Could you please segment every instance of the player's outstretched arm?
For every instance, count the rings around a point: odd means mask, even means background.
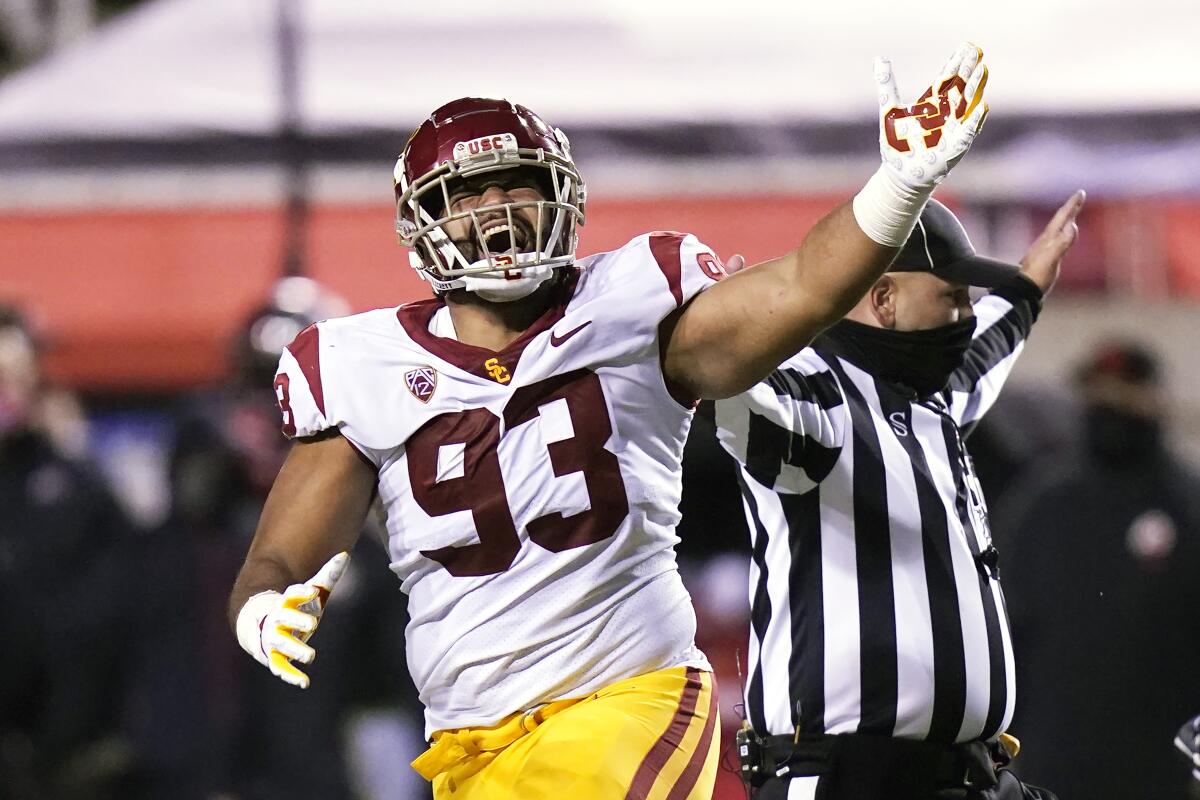
[[[858,195],[823,218],[794,251],[736,274],[694,299],[680,314],[664,342],[664,371],[669,379],[698,397],[722,399],[748,389],[850,310],[886,268],[906,240],[931,193],[966,152],[983,123],[988,106],[981,101],[988,77],[980,49],[967,42],[954,52],[935,81],[914,105],[901,105],[890,63],[877,58],[874,73],[880,90],[880,147],[883,164]]]
[[[290,662],[310,663],[316,653],[306,642],[317,626],[330,592],[345,569],[349,551],[361,531],[373,494],[376,478],[344,437],[335,433],[296,441],[272,487],[245,562],[234,585],[229,604],[229,620],[242,647],[284,681],[305,688],[309,679]]]

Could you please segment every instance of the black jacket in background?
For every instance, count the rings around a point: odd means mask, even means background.
[[[1001,564],[1015,634],[1020,683],[1013,731],[1026,745],[1016,765],[1024,778],[1054,786],[1063,798],[1184,800],[1191,783],[1185,761],[1174,752],[1171,741],[1179,725],[1200,706],[1200,615],[1196,610],[1196,591],[1200,583],[1200,480],[1165,454],[1141,463],[1112,466],[1081,456],[1047,470],[1012,491],[1009,506],[997,515],[996,533],[1003,556]]]
[[[103,479],[85,465],[60,455],[41,434],[25,430],[0,438],[0,614],[0,775],[0,798],[104,797],[99,789],[111,776],[96,773],[120,769],[119,755],[96,759],[98,748],[115,743],[123,640],[123,587],[126,582],[118,552],[130,529]]]

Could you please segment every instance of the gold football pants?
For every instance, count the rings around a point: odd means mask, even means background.
[[[715,688],[711,674],[690,668],[673,668],[622,680],[583,698],[558,701],[505,719],[495,726],[436,732],[433,746],[413,762],[414,769],[433,782],[435,800],[710,800],[718,763],[720,728]]]

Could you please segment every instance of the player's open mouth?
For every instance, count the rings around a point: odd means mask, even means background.
[[[482,226],[482,242],[490,253],[494,255],[510,252],[514,249],[518,252],[523,252],[531,239],[524,227],[519,224],[511,226],[505,221],[497,221]]]

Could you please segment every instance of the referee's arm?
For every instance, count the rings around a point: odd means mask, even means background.
[[[991,407],[1008,377],[1040,311],[1042,300],[1057,280],[1063,257],[1079,235],[1075,220],[1086,197],[1082,190],[1072,195],[1060,208],[1022,259],[1020,275],[1008,286],[997,288],[974,305],[979,322],[976,334],[960,368],[952,374],[947,390],[951,414],[962,428],[973,426]]]
[[[842,446],[848,424],[844,397],[836,378],[824,360],[811,350],[805,349],[789,360],[760,383],[739,395],[712,403],[718,442],[738,463],[749,477],[771,490],[787,494],[803,494],[815,488],[833,468]]]

